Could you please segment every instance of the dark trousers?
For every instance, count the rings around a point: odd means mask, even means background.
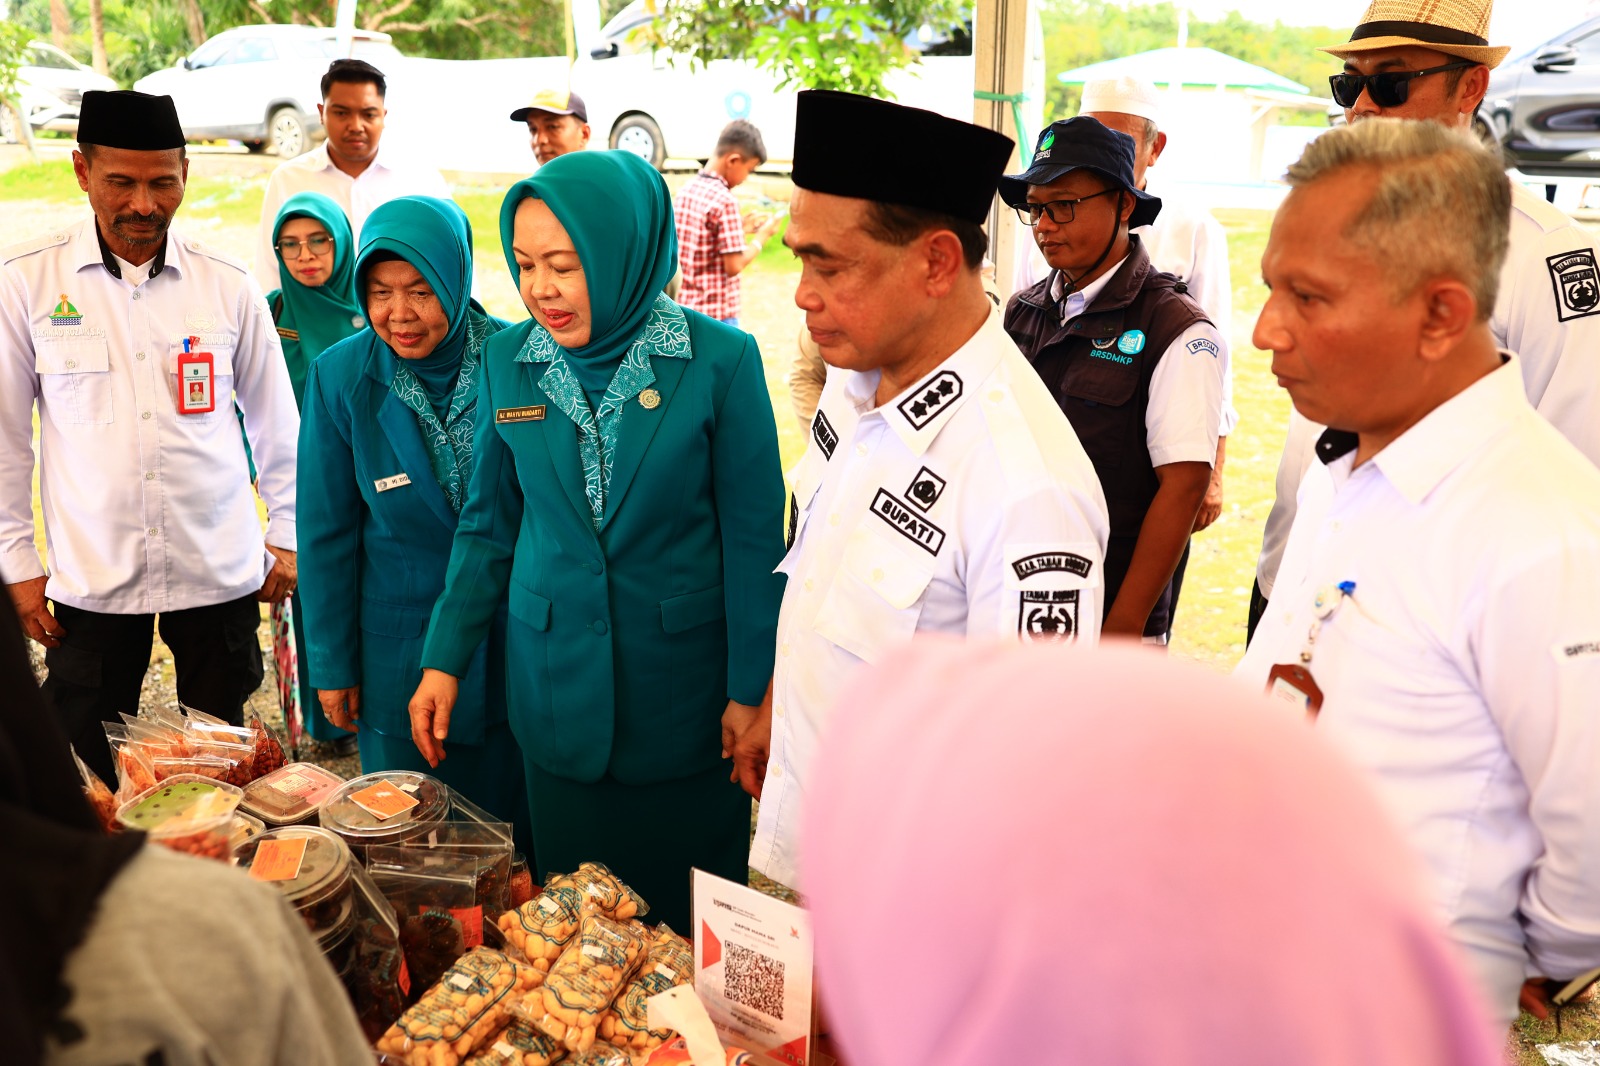
[[[1258,580],[1253,584],[1247,622],[1247,643],[1253,640],[1254,633],[1268,606],[1268,598],[1263,595]]]
[[[45,652],[48,676],[42,687],[76,752],[113,788],[117,787],[112,758],[101,723],[120,721],[119,713],[136,714],[151,655],[155,625],[173,654],[178,699],[185,704],[240,725],[244,704],[263,680],[263,664],[257,636],[260,604],[251,595],[230,602],[157,615],[102,614],[55,603],[54,614],[67,634],[60,645]]]
[[[1177,564],[1170,583],[1171,597],[1167,626],[1166,639],[1170,646],[1179,599],[1184,581],[1192,547],[1192,537],[1186,544],[1183,552]]]

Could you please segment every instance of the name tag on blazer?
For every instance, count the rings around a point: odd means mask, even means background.
[[[495,422],[501,424],[526,421],[533,421],[544,420],[546,416],[546,405],[496,409]]]
[[[396,488],[410,485],[411,481],[408,475],[403,472],[393,476],[376,480],[374,484],[377,492],[381,493]]]
[[[299,331],[293,329],[289,329],[277,326],[276,331],[281,338],[295,341],[299,341]]]

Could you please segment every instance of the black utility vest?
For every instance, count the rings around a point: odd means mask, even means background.
[[[1151,381],[1162,356],[1187,328],[1209,320],[1178,277],[1155,270],[1137,235],[1131,237],[1128,256],[1088,309],[1063,325],[1059,306],[1049,293],[1052,275],[1015,295],[1007,306],[1004,327],[1043,380],[1070,421],[1098,475],[1109,509],[1110,535],[1105,566],[1104,608],[1108,611],[1127,572],[1143,520],[1159,488],[1146,443],[1146,417]],[[1148,636],[1167,632],[1172,594],[1170,585],[1154,607],[1145,631]]]

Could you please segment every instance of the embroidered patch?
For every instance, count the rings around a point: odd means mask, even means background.
[[[1128,355],[1135,355],[1142,351],[1146,345],[1146,336],[1143,331],[1135,329],[1123,333],[1116,342],[1118,350]]]
[[[830,460],[838,442],[838,436],[822,411],[819,407],[813,420],[812,427],[813,439],[826,457]]]
[[[1093,347],[1102,351],[1111,349],[1116,343],[1116,337],[1109,337],[1105,338],[1096,338],[1092,340]]]
[[[872,511],[897,531],[930,554],[937,556],[945,538],[944,531],[928,522],[891,494],[879,488],[872,505]]]
[[[1030,555],[1016,560],[1011,564],[1018,580],[1025,580],[1029,577],[1043,572],[1059,572],[1070,573],[1080,577],[1087,577],[1092,569],[1092,561],[1082,556],[1067,552],[1047,552]]]
[[[791,493],[789,514],[786,538],[786,548],[792,548],[796,538],[798,526],[798,501],[796,496]]]
[[[1090,357],[1095,359],[1113,362],[1122,365],[1132,365],[1133,361],[1132,357],[1130,356],[1108,351],[1096,350],[1090,352]]]
[[[276,327],[276,332],[281,338],[295,341],[299,341],[299,334],[298,330],[281,327]]]
[[[1057,591],[1021,592],[1017,633],[1027,643],[1052,643],[1069,641],[1075,638],[1079,617],[1078,590]]]
[[[929,511],[941,496],[947,484],[946,480],[922,466],[905,493],[909,501],[925,512]]]
[[[1558,320],[1563,321],[1600,314],[1600,269],[1597,265],[1594,251],[1590,249],[1578,249],[1547,258],[1557,301]]]
[[[958,375],[947,370],[939,373],[915,394],[902,401],[898,407],[904,417],[916,429],[920,430],[930,423],[948,406],[962,395],[964,385]]]
[[[62,293],[59,302],[49,315],[51,325],[57,327],[72,327],[82,325],[82,316],[76,307],[69,302],[67,295]]]
[[[545,404],[525,407],[496,409],[495,422],[499,424],[528,421],[545,420],[547,408]]]
[[[201,333],[214,331],[217,327],[217,318],[211,311],[201,308],[188,310],[185,316],[185,324],[188,329]]]
[[[1199,338],[1188,343],[1187,348],[1192,354],[1208,353],[1214,358],[1219,356],[1219,346],[1209,339]]]

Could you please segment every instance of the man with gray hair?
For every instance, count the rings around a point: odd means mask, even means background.
[[[1490,324],[1508,248],[1512,192],[1499,160],[1463,134],[1433,123],[1377,119],[1324,133],[1288,172],[1292,190],[1277,214],[1261,266],[1270,294],[1253,335],[1301,416],[1332,427],[1317,440],[1269,610],[1237,673],[1313,719],[1318,729],[1363,768],[1431,871],[1440,913],[1476,970],[1498,1016],[1510,1024],[1522,995],[1533,1010],[1544,1000],[1546,980],[1565,981],[1594,966],[1600,951],[1600,811],[1594,784],[1600,749],[1600,472],[1528,403],[1519,357],[1497,346]]]

